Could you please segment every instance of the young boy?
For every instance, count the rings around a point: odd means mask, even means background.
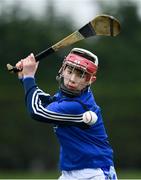
[[[18,74],[19,78],[22,80],[25,91],[26,106],[29,113],[32,118],[39,121],[54,124],[54,130],[59,140],[60,146],[60,167],[62,174],[58,180],[65,180],[90,179],[88,180],[97,179],[117,179],[116,173],[114,169],[113,156],[113,151],[109,143],[102,119],[100,107],[96,103],[91,90],[90,86],[96,79],[96,74],[98,67],[98,59],[96,55],[84,49],[74,47],[64,60],[61,68],[58,74],[57,79],[59,83],[59,91],[52,97],[38,88],[35,82],[35,75],[38,65],[33,54],[29,55],[27,58],[23,59],[16,64],[16,67],[21,70]]]

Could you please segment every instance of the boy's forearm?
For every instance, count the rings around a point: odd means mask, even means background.
[[[24,77],[22,80],[24,88],[25,94],[26,95],[31,88],[35,87],[36,89],[37,86],[35,80],[35,78],[33,77]]]

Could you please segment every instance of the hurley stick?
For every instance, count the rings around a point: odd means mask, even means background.
[[[64,38],[60,41],[36,55],[35,56],[36,61],[39,61],[43,59],[49,55],[63,48],[73,44],[77,42],[90,37],[93,36],[101,35],[106,36],[116,36],[119,34],[120,30],[120,23],[117,19],[112,16],[106,15],[98,15],[91,21],[90,22],[68,36]],[[15,67],[9,64],[7,64],[7,67],[8,71],[12,72],[16,72],[21,71]]]

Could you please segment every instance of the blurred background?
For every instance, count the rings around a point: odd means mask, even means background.
[[[58,170],[59,150],[59,144],[53,132],[52,126],[44,123],[40,123],[33,120],[29,117],[26,111],[24,101],[24,94],[22,86],[15,75],[8,72],[6,68],[7,63],[15,64],[21,58],[26,57],[30,52],[37,53],[52,45],[63,38],[81,27],[97,15],[103,13],[115,16],[121,23],[121,33],[116,37],[93,37],[75,44],[60,51],[50,56],[41,62],[37,74],[37,82],[39,87],[48,93],[53,95],[58,88],[58,85],[55,79],[57,73],[65,55],[74,47],[78,47],[85,48],[95,53],[99,58],[100,65],[97,77],[97,81],[92,87],[97,103],[101,106],[104,121],[109,137],[110,141],[115,153],[115,164],[119,178],[141,178],[141,145],[140,141],[141,137],[141,112],[140,108],[141,100],[141,62],[140,58],[141,34],[141,0],[110,0],[21,0],[0,0],[0,83],[0,155],[0,178],[57,178],[59,174]]]

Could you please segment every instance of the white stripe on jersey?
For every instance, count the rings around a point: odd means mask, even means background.
[[[34,114],[35,114],[48,119],[60,121],[78,122],[81,123],[79,122],[83,122],[82,118],[83,114],[76,115],[72,114],[66,114],[58,113],[51,111],[50,111],[43,107],[41,101],[39,97],[41,95],[46,95],[47,97],[47,94],[46,94],[42,91],[38,89],[33,93],[32,100],[32,108],[34,112]]]

